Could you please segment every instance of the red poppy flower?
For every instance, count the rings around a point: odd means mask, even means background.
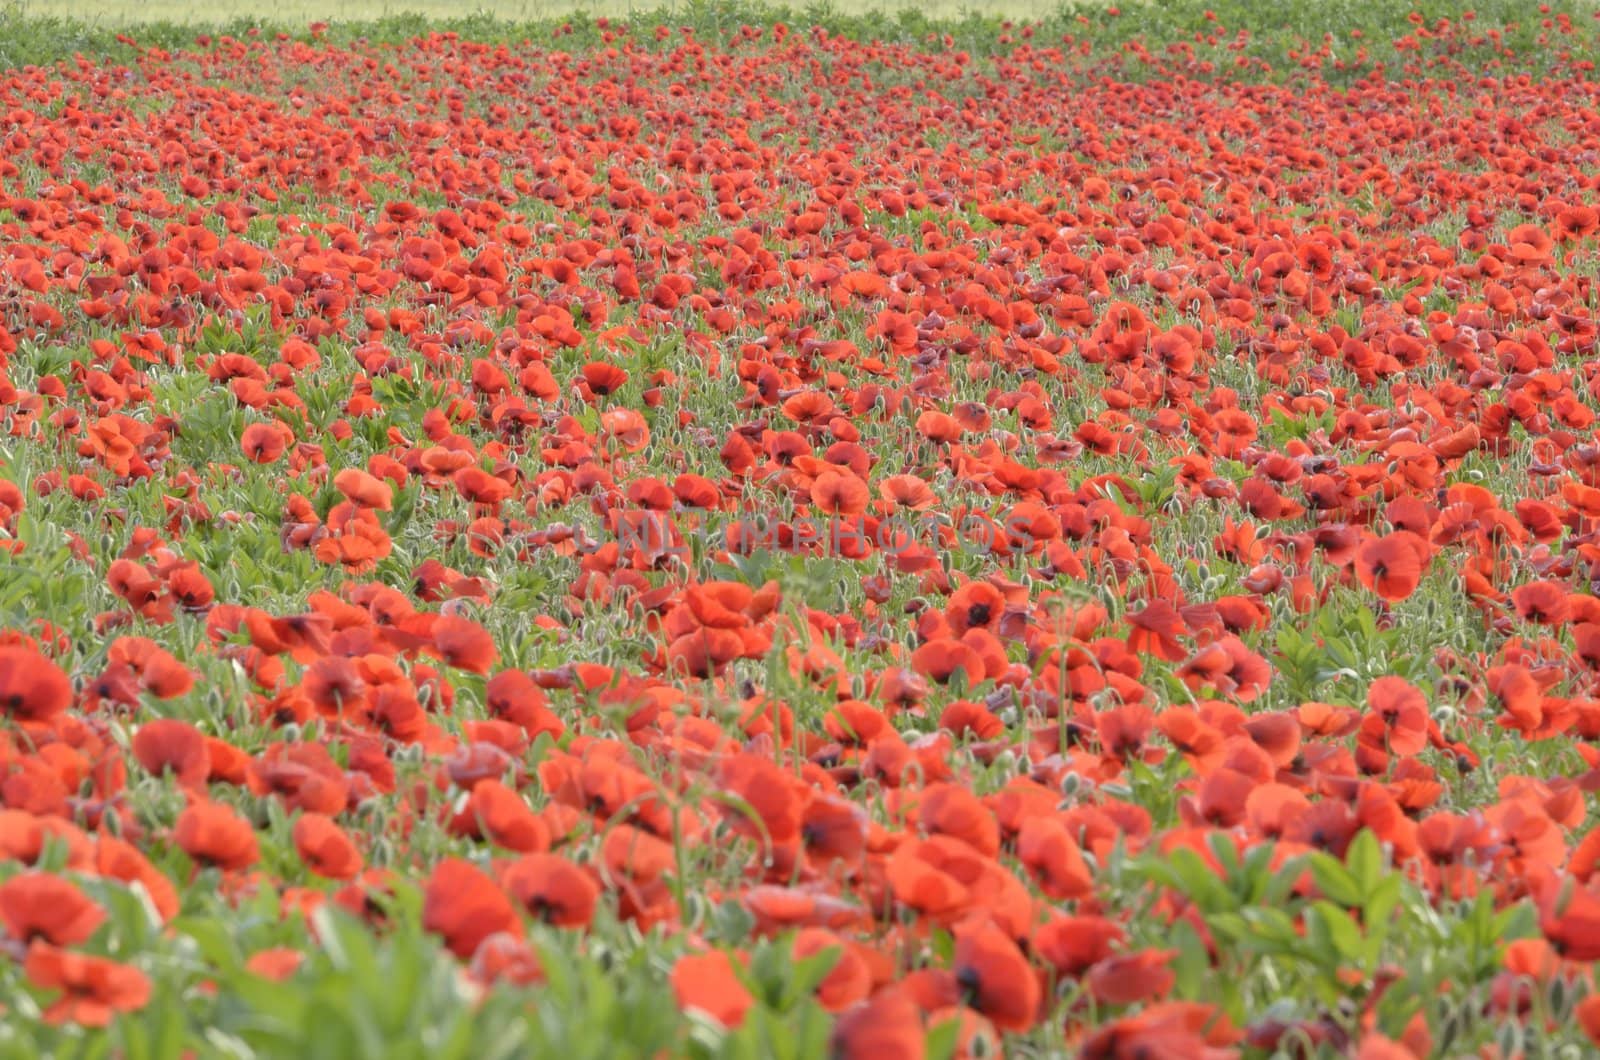
[[[106,1027],[117,1014],[136,1011],[147,1005],[152,993],[152,985],[146,974],[136,968],[107,958],[66,952],[37,940],[28,950],[23,969],[30,983],[42,989],[61,992],[61,996],[49,1005],[44,1012],[45,1021],[52,1024],[73,1023],[89,1027]]]
[[[598,899],[599,889],[592,875],[573,863],[555,855],[535,853],[519,858],[501,872],[501,883],[513,899],[537,919],[559,927],[584,927],[592,920]]]
[[[0,884],[0,919],[11,937],[25,944],[40,939],[55,946],[70,946],[86,942],[105,919],[105,912],[69,881],[50,873],[24,872]]]
[[[1018,858],[1038,882],[1042,891],[1051,899],[1062,900],[1085,897],[1092,892],[1092,877],[1079,845],[1063,822],[1055,816],[1031,816],[1023,821],[1016,838]]]
[[[132,749],[141,766],[150,773],[160,775],[170,772],[180,785],[193,788],[204,784],[211,773],[211,758],[204,736],[191,724],[174,719],[154,719],[140,726],[132,739]]]
[[[363,868],[363,857],[353,841],[333,819],[325,814],[310,812],[301,815],[295,822],[292,837],[297,851],[301,859],[314,874],[330,879],[345,880],[354,878]]]
[[[446,664],[478,674],[486,674],[499,656],[490,633],[477,623],[448,615],[441,615],[432,625],[433,649]]]
[[[723,950],[713,950],[698,954],[687,954],[675,963],[669,978],[679,1009],[698,1011],[728,1027],[738,1027],[755,1001],[736,973],[733,958]]]
[[[241,435],[241,448],[245,457],[258,464],[271,464],[281,458],[289,443],[293,441],[293,433],[280,422],[254,423],[246,426]]]
[[[503,932],[518,936],[522,935],[522,924],[509,897],[491,878],[469,862],[458,858],[445,858],[436,864],[425,885],[422,921],[425,929],[441,936],[447,948],[463,960],[470,958],[486,938]]]
[[[169,921],[177,915],[180,905],[177,891],[171,880],[159,870],[136,847],[124,840],[103,834],[97,837],[93,860],[95,870],[104,877],[128,883],[138,883],[163,921]]]
[[[13,718],[30,721],[47,721],[64,711],[72,704],[73,692],[70,680],[56,663],[30,646],[8,645],[0,648],[0,709]]]
[[[1600,1049],[1600,994],[1592,994],[1579,1002],[1574,1009],[1574,1017],[1590,1042]]]
[[[245,961],[245,969],[252,974],[273,981],[282,981],[291,977],[304,962],[305,954],[298,950],[285,947],[279,947],[258,951]]]
[[[926,1040],[921,1011],[909,995],[900,989],[888,988],[843,1013],[836,1021],[829,1042],[830,1056],[843,1060],[922,1060],[926,1055]]]
[[[957,925],[953,967],[956,979],[970,1005],[1004,1030],[1025,1031],[1037,1021],[1041,993],[1038,978],[1013,940],[991,923]]]
[[[957,673],[961,673],[969,687],[983,681],[988,668],[979,652],[963,641],[950,638],[931,640],[912,653],[911,666],[916,672],[942,684],[951,680]]]
[[[1388,676],[1376,679],[1368,689],[1368,707],[1383,723],[1382,730],[1389,752],[1401,756],[1408,756],[1420,753],[1427,745],[1428,716],[1426,699],[1420,691],[1401,678]]]
[[[1193,1058],[1197,1060],[1225,1060],[1238,1054],[1230,1046],[1241,1037],[1223,1016],[1206,1004],[1185,1002],[1163,1002],[1147,1007],[1135,1015],[1115,1020],[1098,1029],[1083,1042],[1079,1060],[1137,1060],[1141,1058]]]
[[[799,961],[820,953],[833,952],[837,954],[832,966],[817,988],[817,1000],[830,1012],[838,1012],[864,1000],[870,995],[873,985],[872,971],[861,947],[847,942],[831,931],[817,927],[806,927],[795,933],[792,945],[793,958]]]
[[[938,783],[929,785],[922,793],[918,805],[919,822],[924,831],[953,837],[962,840],[979,853],[989,857],[997,856],[999,849],[999,830],[992,813],[972,792],[955,784]]]
[[[1130,953],[1106,957],[1090,968],[1086,977],[1086,985],[1097,1001],[1108,1004],[1125,1005],[1160,997],[1170,990],[1177,977],[1169,965],[1176,952],[1172,950],[1143,950]]]
[[[627,383],[629,376],[625,370],[615,365],[603,362],[590,362],[581,369],[582,378],[589,391],[595,396],[607,396],[619,390]]]
[[[194,802],[179,815],[174,832],[174,838],[180,848],[199,863],[227,870],[239,870],[253,865],[259,858],[257,839],[253,827],[234,810],[223,804],[206,801]]]
[[[1356,550],[1355,569],[1361,584],[1391,603],[1406,599],[1416,590],[1430,557],[1430,550],[1426,541],[1410,531],[1397,531],[1382,537],[1368,539]]]

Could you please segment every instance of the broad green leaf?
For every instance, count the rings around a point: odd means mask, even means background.
[[[926,1033],[925,1044],[927,1060],[951,1060],[955,1057],[959,1041],[961,1022],[956,1019],[947,1019],[931,1027]]]
[[[1377,885],[1384,873],[1384,859],[1381,846],[1375,834],[1369,829],[1362,829],[1351,842],[1346,853],[1345,863],[1351,876],[1359,887],[1363,897],[1371,893],[1372,889]]]
[[[1315,851],[1308,856],[1308,866],[1318,890],[1328,899],[1348,908],[1357,908],[1362,904],[1364,893],[1359,881],[1338,860],[1323,852]]]
[[[1305,914],[1308,926],[1314,916],[1320,921],[1338,955],[1348,962],[1365,964],[1367,958],[1366,941],[1360,927],[1347,912],[1330,902],[1319,899]]]

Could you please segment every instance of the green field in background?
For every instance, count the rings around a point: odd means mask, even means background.
[[[124,25],[159,22],[217,25],[252,19],[275,25],[302,25],[319,20],[343,22],[366,21],[401,15],[416,15],[439,20],[486,16],[515,23],[538,22],[579,14],[625,19],[634,14],[681,10],[687,14],[692,5],[660,0],[408,0],[251,0],[153,0],[92,3],[81,0],[18,0],[0,3],[0,9],[27,17],[68,19],[92,25]],[[1014,18],[1042,18],[1056,8],[1056,0],[878,0],[832,0],[831,9],[839,14],[856,15],[913,11],[931,19],[958,19],[968,14]],[[797,2],[795,9],[801,12],[808,5]]]

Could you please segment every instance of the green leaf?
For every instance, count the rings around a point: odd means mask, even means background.
[[[1272,863],[1275,853],[1274,844],[1262,843],[1251,848],[1245,856],[1239,876],[1239,886],[1234,890],[1244,904],[1260,904],[1274,877]]]
[[[1366,942],[1360,927],[1346,911],[1326,900],[1318,900],[1306,911],[1305,919],[1310,933],[1313,917],[1318,919],[1338,956],[1349,962],[1365,964],[1367,956]]]
[[[831,972],[843,955],[843,949],[839,947],[828,947],[793,964],[787,988],[783,998],[783,1011],[789,1010],[806,998],[810,997]],[[787,947],[774,947],[781,955],[786,956]]]
[[[348,992],[340,991],[343,996],[336,998],[328,992],[320,990],[311,994],[305,1012],[299,1041],[308,1060],[330,1060],[358,1056],[377,1056],[385,1054],[382,1037],[378,1032],[371,1011],[347,1005]]]
[[[942,964],[949,964],[954,960],[955,941],[951,932],[942,926],[934,925],[930,930],[929,947],[934,958]]]
[[[1305,870],[1304,859],[1298,856],[1288,860],[1275,871],[1270,871],[1259,896],[1255,899],[1255,903],[1276,906],[1286,903]]]
[[[1206,917],[1206,922],[1213,932],[1227,941],[1237,943],[1247,937],[1251,932],[1250,926],[1243,916],[1236,912],[1224,912]]]
[[[1369,829],[1362,829],[1351,842],[1346,853],[1345,863],[1352,877],[1359,887],[1363,896],[1370,894],[1381,880],[1385,871],[1383,850],[1375,834]]]
[[[925,1047],[927,1060],[952,1060],[958,1048],[961,1025],[959,1019],[948,1019],[930,1028],[925,1036]]]
[[[1234,877],[1239,873],[1240,865],[1236,843],[1228,833],[1219,830],[1212,833],[1209,839],[1209,845],[1221,868],[1225,877]]]
[[[171,988],[163,990],[157,1003],[149,1014],[148,1021],[155,1024],[156,1029],[152,1043],[152,1056],[156,1058],[182,1056],[188,1029],[183,1002]]]
[[[1205,994],[1210,976],[1210,957],[1202,940],[1192,924],[1185,920],[1180,920],[1172,930],[1171,940],[1178,952],[1170,965],[1176,977],[1175,989],[1178,996],[1187,999],[1201,999]]]
[[[1511,941],[1532,936],[1536,933],[1538,921],[1534,908],[1528,902],[1521,902],[1494,915],[1492,919],[1492,938],[1499,941]]]
[[[1347,908],[1360,907],[1363,901],[1364,891],[1355,876],[1336,859],[1320,851],[1314,851],[1308,857],[1308,866],[1318,889],[1327,899]]]
[[[1213,872],[1197,852],[1187,848],[1179,848],[1173,852],[1167,862],[1176,876],[1180,890],[1206,914],[1237,909],[1239,904],[1232,892]]]
[[[1399,872],[1391,872],[1378,882],[1368,893],[1362,907],[1363,922],[1369,936],[1380,941],[1387,937],[1394,911],[1401,899],[1405,882],[1404,878]]]

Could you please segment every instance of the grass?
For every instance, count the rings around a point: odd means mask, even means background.
[[[1385,0],[1338,0],[1302,6],[1241,0],[1005,0],[977,5],[964,0],[821,0],[801,5],[752,0],[576,0],[565,2],[450,3],[445,0],[403,0],[368,3],[285,1],[269,7],[232,0],[206,5],[160,0],[144,4],[114,4],[88,11],[72,0],[0,0],[0,68],[52,63],[78,54],[124,61],[134,54],[129,42],[168,49],[191,47],[197,38],[280,36],[306,41],[312,23],[329,24],[317,39],[330,44],[399,44],[432,32],[450,32],[482,43],[561,39],[568,47],[595,46],[607,35],[602,23],[692,30],[701,40],[730,39],[746,26],[818,25],[851,39],[953,47],[985,56],[1018,43],[1018,26],[1028,23],[1030,39],[1071,43],[1070,61],[1089,76],[1114,74],[1139,81],[1156,74],[1168,55],[1191,55],[1190,74],[1276,80],[1313,70],[1326,81],[1345,85],[1370,72],[1421,71],[1419,57],[1496,69],[1512,60],[1524,71],[1592,70],[1596,55],[1591,38],[1574,52],[1570,38],[1553,47],[1549,30],[1559,19],[1587,28],[1600,10],[1600,0],[1564,0],[1536,9],[1521,0],[1488,0],[1470,5],[1471,21],[1457,20],[1463,7],[1453,0],[1390,3]],[[1429,30],[1447,22],[1454,25],[1453,35],[1439,40]]]
[[[122,28],[159,23],[203,27],[261,22],[275,26],[302,27],[315,21],[368,23],[407,15],[435,22],[485,18],[513,25],[561,21],[573,18],[631,20],[645,16],[673,20],[690,19],[707,6],[687,0],[660,2],[629,0],[306,0],[279,0],[269,6],[247,0],[218,0],[214,3],[192,3],[185,0],[151,0],[147,3],[121,2],[98,5],[91,10],[73,0],[7,0],[6,6],[24,19],[57,19],[94,26]],[[847,0],[831,10],[854,16],[895,16],[907,10],[933,20],[960,20],[968,15],[1037,20],[1053,13],[1053,0],[996,0],[992,3],[975,3],[970,0]]]

